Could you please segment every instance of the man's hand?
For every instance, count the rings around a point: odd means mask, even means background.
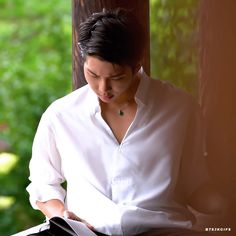
[[[65,209],[65,207],[64,203],[57,199],[52,199],[45,202],[41,202],[37,201],[37,203],[36,203],[39,209],[43,214],[49,218],[51,218],[57,216],[62,217],[73,220],[79,221],[85,224],[89,229],[93,230],[93,228],[90,224],[73,213]]]
[[[66,209],[63,213],[63,217],[69,219],[81,222],[85,224],[89,229],[93,230],[93,226],[92,226],[87,222],[79,217],[75,214],[74,213],[67,210]]]

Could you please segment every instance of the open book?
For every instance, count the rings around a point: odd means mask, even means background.
[[[47,222],[34,227],[16,234],[12,235],[13,236],[19,236],[48,235],[52,236],[53,235],[58,236],[56,235],[71,236],[69,235],[78,236],[95,236],[97,235],[84,224],[84,223],[64,218],[58,217],[53,217]]]

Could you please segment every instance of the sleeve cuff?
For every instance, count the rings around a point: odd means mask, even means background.
[[[66,192],[64,188],[60,185],[38,185],[36,186],[35,184],[31,183],[26,189],[28,192],[30,196],[30,198],[29,198],[31,206],[35,209],[39,209],[37,205],[36,204],[37,201],[44,202],[45,202],[52,199],[57,199],[63,202],[64,202],[65,196],[66,196]]]

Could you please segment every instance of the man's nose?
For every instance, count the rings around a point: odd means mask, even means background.
[[[105,93],[111,89],[110,86],[109,80],[107,79],[102,79],[100,80],[99,89],[101,93]]]

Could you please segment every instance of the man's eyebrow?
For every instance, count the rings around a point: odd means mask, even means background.
[[[113,78],[123,76],[126,74],[122,72],[106,77],[109,78]],[[98,75],[87,67],[87,70],[92,74],[95,76],[99,76]]]
[[[87,70],[92,74],[96,76],[98,75],[92,71],[87,67]]]

